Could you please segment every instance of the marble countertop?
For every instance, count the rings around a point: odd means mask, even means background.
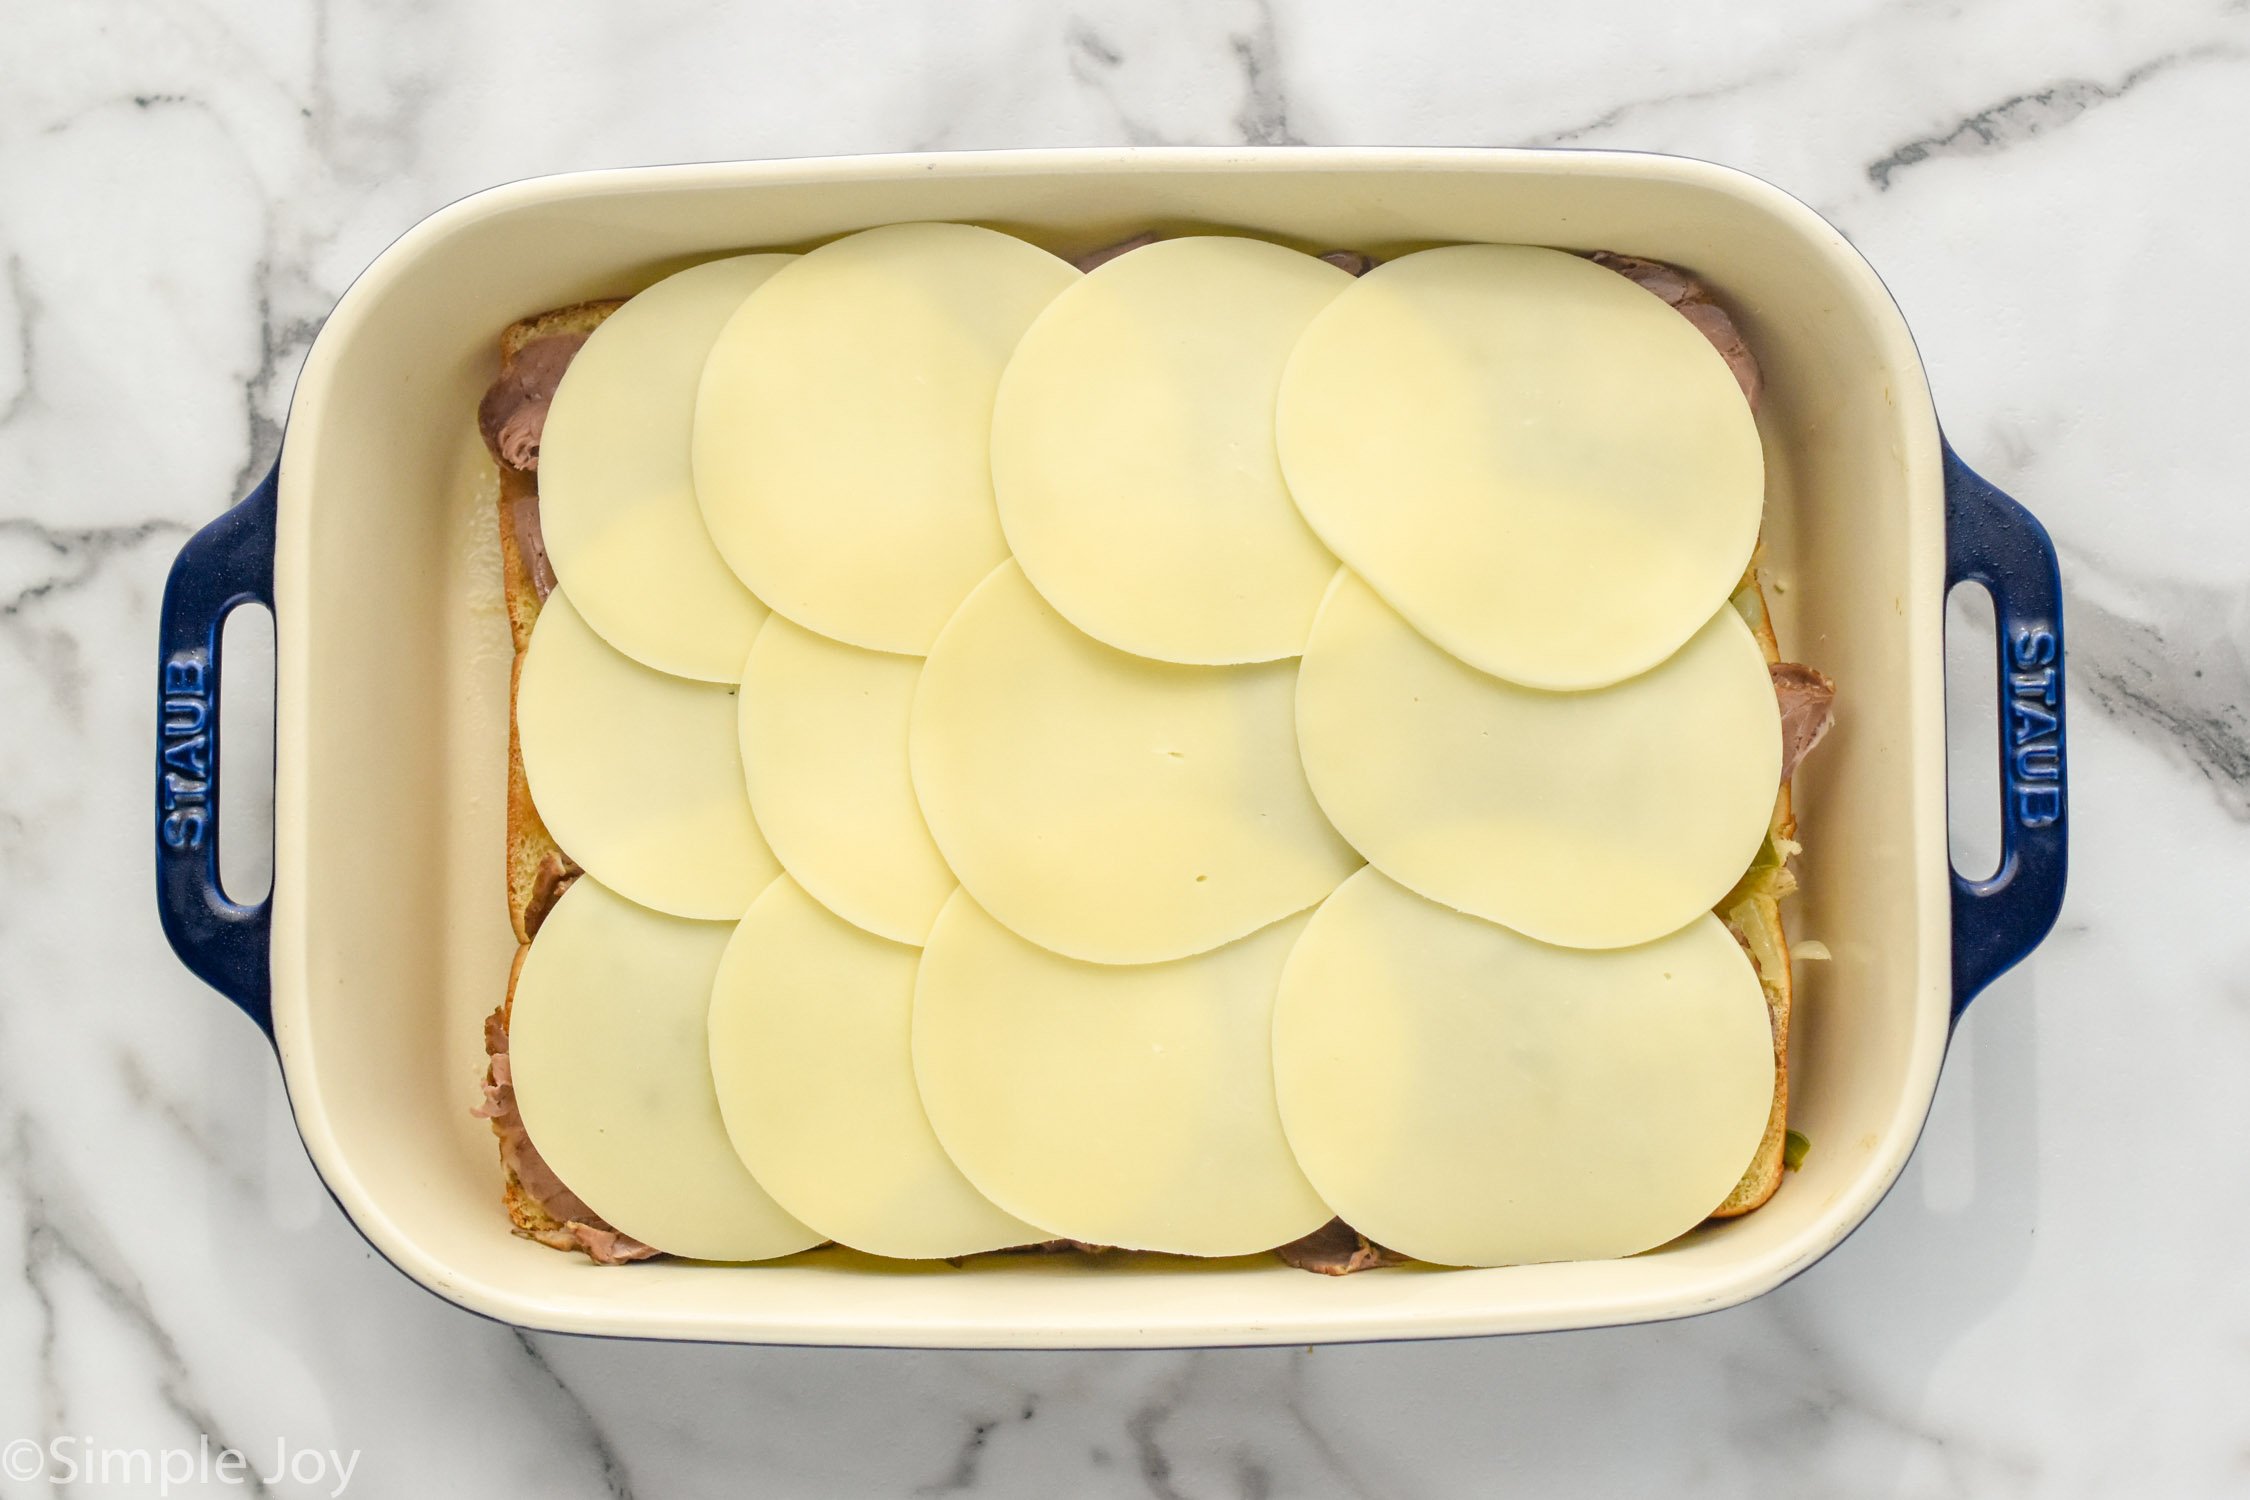
[[[2250,14],[2241,5],[1852,0],[1833,6],[1632,0],[1588,10],[1247,0],[911,5],[458,5],[439,0],[80,0],[9,9],[0,67],[0,1100],[0,1436],[121,1448],[360,1453],[347,1490],[370,1495],[857,1496],[2057,1495],[2250,1493],[2250,1197],[2250,922],[2249,368],[2238,239],[2250,234]],[[565,168],[740,156],[1112,142],[1563,144],[1705,155],[1768,176],[1834,220],[1882,270],[1914,326],[1955,444],[2048,522],[2063,552],[2071,616],[2076,846],[2071,897],[2054,938],[1971,1010],[1914,1164],[1867,1228],[1800,1280],[1739,1309],[1662,1327],[1432,1345],[1115,1355],[872,1353],[647,1346],[523,1334],[450,1310],[377,1259],[331,1205],[301,1151],[264,1041],[170,957],[148,909],[148,650],[162,574],[183,536],[235,499],[274,453],[295,370],[339,291],[390,239],[433,208],[492,182]],[[265,1486],[275,1494],[333,1494],[333,1463]],[[50,1492],[6,1471],[0,1497]]]

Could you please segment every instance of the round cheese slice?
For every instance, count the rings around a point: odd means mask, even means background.
[[[1462,245],[1419,252],[1374,268],[1313,319],[1284,373],[1277,410],[1279,455],[1294,498],[1320,539],[1425,635],[1479,669],[1533,686],[1575,690],[1619,681],[1667,658],[1726,601],[1754,549],[1763,510],[1763,459],[1753,417],[1726,363],[1693,324],[1625,278],[1572,254],[1524,246]]]
[[[742,306],[711,349],[695,411],[695,489],[710,533],[735,573],[769,606],[809,629],[870,649],[921,655],[963,597],[1008,551],[993,503],[989,458],[993,397],[1001,372],[1026,326],[1079,272],[1067,263],[1012,236],[963,224],[923,223],[874,228],[822,246],[779,272]]]
[[[998,568],[967,600],[932,650],[918,688],[909,738],[914,786],[935,841],[963,885],[993,917],[1030,941],[1075,958],[1105,963],[1157,963],[1212,949],[1316,903],[1360,862],[1320,814],[1299,761],[1292,711],[1296,663],[1206,668],[1160,663],[1107,647],[1074,629],[1033,589],[1012,560]]]
[[[751,291],[795,257],[759,253],[712,262],[672,275],[634,296],[599,326],[572,361],[555,395],[543,432],[538,474],[541,529],[556,576],[588,623],[622,653],[659,670],[704,680],[733,681],[766,610],[719,557],[697,507],[691,472],[693,418],[704,362],[717,335]]]
[[[1647,941],[1684,926],[1718,902],[1748,867],[1764,839],[1780,783],[1781,740],[1778,706],[1758,640],[1732,608],[1720,608],[1678,653],[1653,670],[1608,688],[1572,694],[1529,689],[1480,673],[1426,641],[1348,570],[1339,574],[1317,622],[1298,677],[1297,715],[1304,765],[1320,804],[1346,838],[1380,870],[1427,897],[1551,943],[1600,949]]]
[[[1111,646],[1168,661],[1222,665],[1298,655],[1335,563],[1291,503],[1274,449],[1274,405],[1284,363],[1310,319],[1352,283],[1348,272],[1308,255],[1253,238],[1198,236],[1159,241],[1107,262],[1056,298],[1026,333],[1001,381],[994,415],[992,467],[1001,520],[1015,556],[1039,591],[1075,626]]]
[[[508,1027],[510,1076],[528,1135],[562,1181],[615,1228],[660,1250],[696,1259],[736,1261],[772,1259],[817,1245],[823,1237],[786,1213],[746,1171],[730,1144],[713,1083],[705,1028],[713,981],[733,926],[669,917],[628,901],[589,877],[574,882],[547,916],[517,978]]]
[[[919,950],[872,935],[834,915],[785,875],[772,883],[743,916],[719,966],[709,1008],[711,1068],[727,1130],[744,1165],[788,1212],[837,1242],[868,1253],[913,1260],[952,1257],[1040,1241],[1046,1234],[1000,1211],[968,1182],[940,1145],[919,1100],[912,1061],[912,1010]]]
[[[1154,966],[1106,966],[1067,959],[1023,941],[996,922],[965,893],[952,898],[933,930],[917,983],[913,1023],[914,1066],[925,1108],[943,1146],[972,1182],[1009,1212],[1055,1236],[1134,1249],[1219,1257],[1267,1250],[1313,1231],[1333,1215],[1294,1164],[1271,1092],[1271,1018],[1281,967],[1308,918],[1302,913],[1210,953]]]
[[[833,912],[879,936],[918,946],[956,882],[928,832],[914,794],[908,763],[908,724],[923,660],[844,645],[777,617],[761,630],[742,669],[739,723],[742,762],[760,826],[784,869]]]
[[[1369,868],[1347,881],[1311,919],[1284,972],[1274,1019],[1274,1064],[1280,1111],[1297,1161],[1318,1192],[1351,1225],[1380,1244],[1434,1264],[1485,1266],[1627,1256],[1667,1242],[1697,1225],[1727,1196],[1757,1151],[1771,1107],[1775,1073],[1767,1009],[1751,963],[1721,922],[1708,915],[1653,944],[1598,953],[1548,946],[1426,901]]]
[[[594,876],[633,901],[679,916],[732,921],[779,870],[752,817],[737,742],[735,689],[659,673],[628,658],[598,637],[560,590],[545,601],[522,661],[515,706],[519,748],[532,801],[560,847]]]

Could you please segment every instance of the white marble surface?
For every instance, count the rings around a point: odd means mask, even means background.
[[[28,0],[0,5],[0,1009],[0,1436],[192,1449],[203,1433],[270,1464],[275,1444],[362,1452],[348,1492],[379,1495],[1482,1495],[2191,1496],[2250,1493],[2250,980],[2250,511],[2250,371],[2238,243],[2250,230],[2250,16],[2240,3],[1852,0],[1835,5],[1629,0],[1591,9],[1292,0],[1090,0],[1085,4],[459,4],[446,0]],[[1744,1308],[1669,1327],[1423,1346],[1131,1355],[952,1355],[679,1348],[525,1336],[451,1311],[374,1258],[329,1203],[297,1145],[264,1042],[169,957],[149,912],[148,665],[156,591],[176,545],[268,463],[299,359],[339,290],[394,234],[453,197],[502,179],[586,165],[947,146],[1242,141],[1636,146],[1713,157],[1771,177],[1837,221],[1888,277],[1918,335],[1956,444],[2047,519],[2065,553],[2072,608],[2076,871],[2058,934],[1971,1012],[1917,1161],[1871,1224],[1807,1276]],[[48,1493],[0,1473],[0,1497]]]

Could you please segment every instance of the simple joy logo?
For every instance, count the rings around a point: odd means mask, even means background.
[[[25,1484],[42,1480],[56,1490],[81,1484],[102,1486],[105,1493],[170,1495],[177,1487],[208,1491],[213,1484],[267,1489],[287,1482],[334,1500],[347,1492],[358,1467],[362,1451],[292,1447],[285,1438],[276,1442],[270,1463],[257,1461],[239,1448],[214,1444],[208,1435],[200,1435],[196,1447],[140,1447],[103,1444],[87,1436],[66,1434],[43,1441],[20,1437],[0,1448],[0,1478]]]

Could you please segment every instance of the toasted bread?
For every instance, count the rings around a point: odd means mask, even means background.
[[[516,657],[510,685],[510,728],[507,778],[505,888],[511,924],[519,943],[529,942],[546,907],[579,869],[553,840],[531,800],[523,768],[514,717],[516,679],[542,602],[512,520],[515,506],[536,496],[536,476],[502,464],[496,521],[501,539],[502,584]],[[623,304],[619,300],[588,301],[541,313],[509,325],[500,338],[501,370],[506,373],[523,347],[536,339],[565,333],[589,333]]]
[[[511,1222],[520,1234],[545,1242],[567,1233],[563,1222],[556,1219],[527,1191],[503,1151],[501,1157],[504,1175],[503,1200]],[[529,948],[526,942],[519,947],[512,962],[500,1013],[503,1032],[512,1014],[512,1006],[516,988]],[[495,1124],[495,1135],[499,1135],[499,1126]]]
[[[511,668],[509,758],[506,810],[506,892],[512,927],[519,943],[528,945],[549,907],[580,869],[557,845],[532,802],[521,757],[514,707],[524,654],[519,650]]]
[[[536,476],[501,463],[498,517],[501,539],[503,588],[515,651],[520,654],[527,645],[541,602],[529,567],[518,546],[516,531],[510,520],[515,503],[537,495]],[[508,325],[499,338],[500,372],[507,375],[526,344],[553,335],[590,333],[623,304],[621,299],[587,301],[537,314]]]
[[[547,310],[516,321],[503,330],[500,339],[501,369],[506,370],[526,345],[538,339],[567,333],[590,333],[625,303],[622,298],[588,300]]]
[[[484,1086],[485,1101],[475,1113],[489,1120],[496,1139],[504,1176],[502,1201],[516,1234],[555,1249],[581,1252],[600,1264],[617,1264],[654,1257],[656,1250],[617,1231],[559,1181],[538,1153],[523,1123],[513,1089],[507,1040],[514,999],[530,946],[518,946],[503,1002],[485,1022],[485,1039],[488,1057]]]
[[[1712,1215],[1718,1218],[1736,1217],[1764,1205],[1782,1181],[1788,1094],[1788,1041],[1793,991],[1786,935],[1777,900],[1795,887],[1786,862],[1796,831],[1790,784],[1785,781],[1778,794],[1766,842],[1757,861],[1717,909],[1749,953],[1765,995],[1774,1041],[1775,1093],[1766,1129],[1749,1169]],[[1781,658],[1755,559],[1730,602],[1752,627],[1770,666]]]

